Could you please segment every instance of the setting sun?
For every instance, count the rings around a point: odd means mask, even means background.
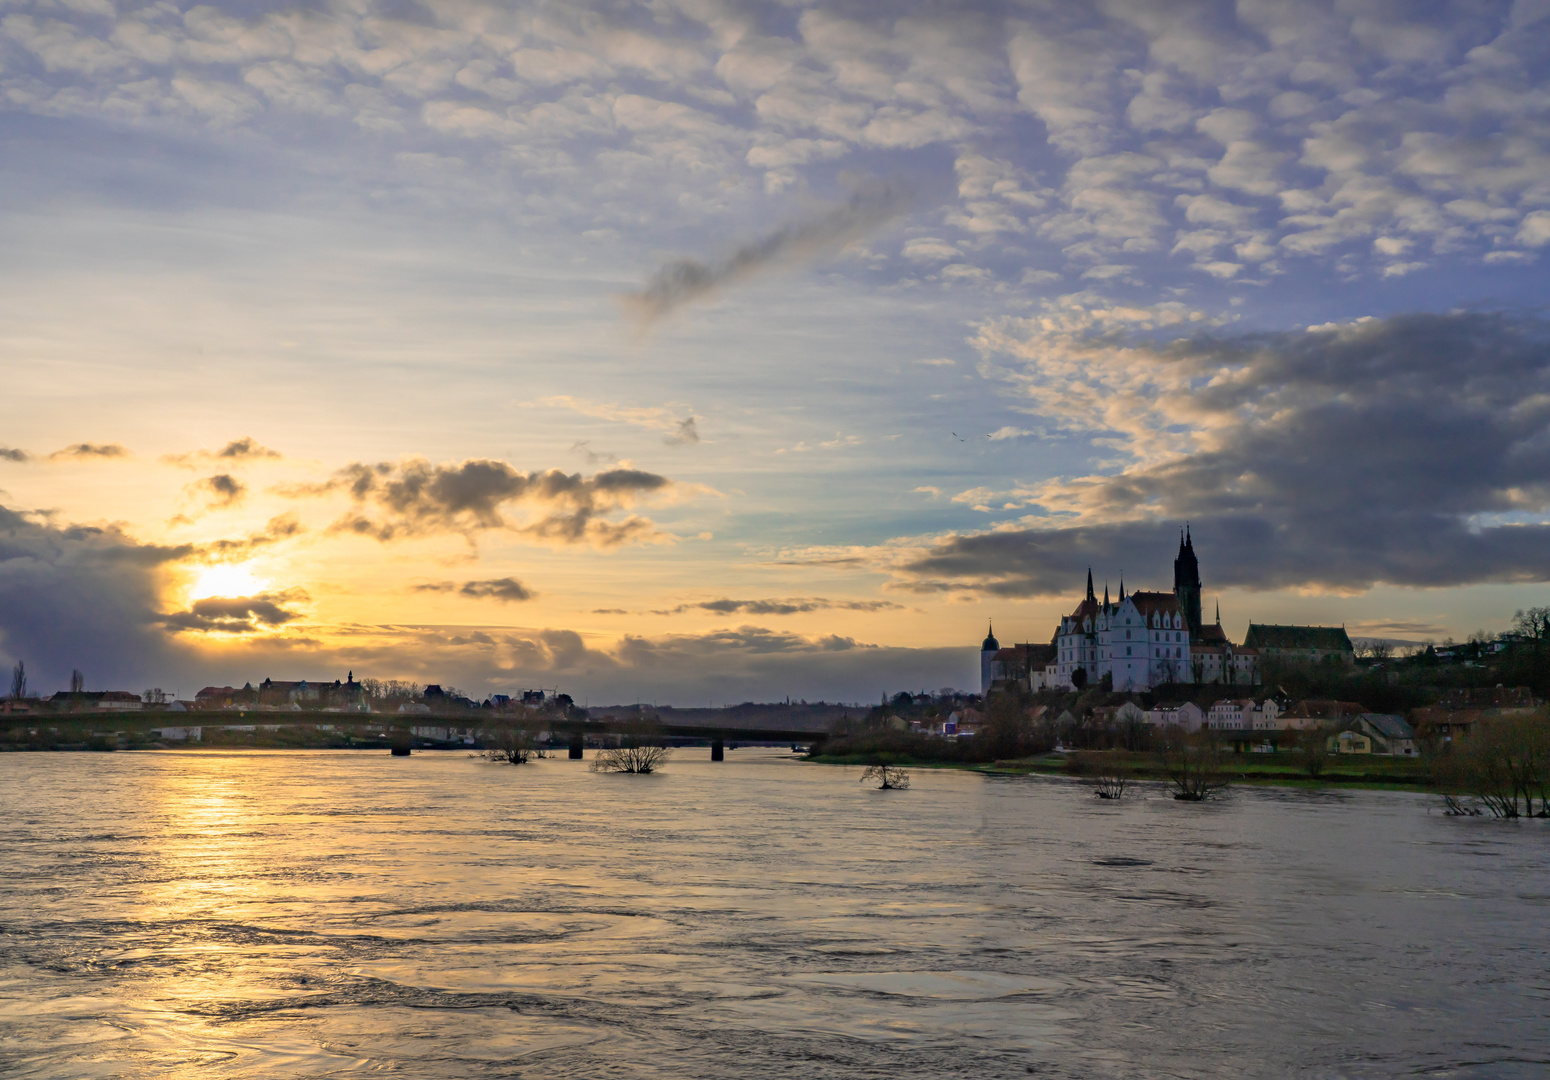
[[[189,602],[211,597],[242,597],[256,595],[264,591],[269,582],[255,576],[246,565],[220,564],[208,567],[200,571],[188,595]]]

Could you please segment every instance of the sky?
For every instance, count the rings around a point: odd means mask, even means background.
[[[1210,609],[1237,641],[1251,621],[1345,625],[1353,636],[1419,642],[1507,628],[1516,609],[1550,603],[1550,78],[1550,2],[801,3],[796,0],[522,3],[323,0],[286,4],[0,0],[0,661],[26,663],[32,689],[51,693],[79,667],[91,689],[174,690],[274,679],[403,678],[485,693],[552,686],[583,702],[700,705],[779,699],[869,701],[897,689],[977,688],[978,644],[992,618],[1000,642],[1047,641],[1092,569],[1099,586],[1169,589],[1180,527],[1191,528]]]

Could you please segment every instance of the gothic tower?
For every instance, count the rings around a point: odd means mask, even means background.
[[[1184,613],[1189,627],[1191,640],[1199,640],[1202,629],[1202,587],[1197,559],[1188,527],[1181,536],[1179,552],[1174,564],[1174,592]]]
[[[981,685],[981,696],[988,696],[994,674],[994,659],[1000,647],[998,642],[993,635],[993,624],[988,627],[987,636],[982,644],[980,657]]]

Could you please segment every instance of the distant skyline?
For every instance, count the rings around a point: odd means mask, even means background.
[[[287,7],[65,0],[10,5],[0,17],[0,358],[0,660],[25,660],[37,690],[61,689],[76,666],[94,689],[370,675],[454,684],[474,694],[542,684],[594,701],[874,700],[879,692],[977,686],[977,647],[991,616],[1001,641],[1046,641],[1094,571],[1098,586],[1168,589],[1179,527],[1192,524],[1205,592],[1235,639],[1253,622],[1344,624],[1353,636],[1419,641],[1507,628],[1515,609],[1550,603],[1550,273],[1550,0],[1448,5],[1283,2],[891,5],[677,2],[630,5],[319,3]]]

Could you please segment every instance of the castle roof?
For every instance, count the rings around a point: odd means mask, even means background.
[[[1142,615],[1148,616],[1157,611],[1170,614],[1182,612],[1177,596],[1171,592],[1147,591],[1135,591],[1127,597]]]
[[[1345,629],[1341,627],[1301,626],[1250,623],[1245,639],[1245,645],[1263,649],[1297,650],[1352,651],[1353,647]]]

